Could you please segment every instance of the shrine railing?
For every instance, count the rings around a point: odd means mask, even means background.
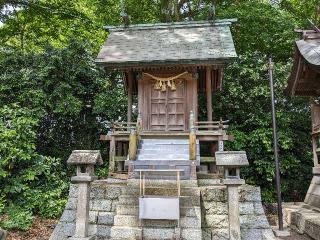
[[[196,132],[203,131],[218,131],[227,130],[229,126],[229,125],[226,124],[230,122],[228,120],[224,121],[220,120],[221,121],[195,121],[194,124],[194,128]]]
[[[133,128],[135,128],[137,123],[135,122],[114,122],[113,124],[112,122],[111,131],[113,133],[126,133],[130,134],[130,130]]]
[[[142,123],[141,119],[140,114],[139,114],[136,122],[116,122],[112,123],[110,139],[110,148],[109,157],[110,161],[109,166],[109,173],[113,173],[115,169],[116,147],[116,135],[122,135],[129,136],[129,141],[128,154],[126,158],[128,160],[136,160],[136,158],[138,147],[138,142],[140,138],[140,134]]]
[[[230,125],[226,125],[230,122],[228,120],[222,121],[224,120],[216,121],[195,121],[194,113],[191,110],[189,118],[189,152],[190,160],[196,160],[197,145],[196,140],[197,142],[197,136],[206,135],[215,135],[222,136],[221,140],[217,141],[219,142],[219,150],[223,150],[223,141],[226,140],[222,137],[226,135],[226,131]]]

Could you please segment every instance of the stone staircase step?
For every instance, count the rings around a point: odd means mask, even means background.
[[[146,188],[145,190],[145,194],[148,195],[156,195],[173,196],[177,196],[177,187],[160,187],[158,188]],[[181,188],[180,193],[181,196],[200,196],[200,191],[199,189],[191,188]]]
[[[154,154],[139,154],[137,158],[137,160],[188,160],[190,159],[189,154],[185,154],[169,153],[156,153]]]
[[[117,215],[127,215],[138,216],[139,212],[139,206],[137,205],[122,205],[118,204],[116,210]],[[180,207],[180,216],[183,217],[196,217],[200,218],[201,214],[201,210],[200,207]]]
[[[123,189],[122,189],[121,193],[123,194],[121,195],[130,195],[139,196],[140,192],[140,191],[139,187],[135,187],[131,186],[132,187],[127,187]]]
[[[142,229],[137,227],[116,226],[115,227],[114,225],[111,229],[111,239],[116,240],[126,240],[124,239],[130,240],[141,239],[142,237]]]
[[[199,207],[200,205],[200,200],[199,196],[180,196],[180,206],[183,207],[192,207],[196,206]],[[119,204],[124,205],[138,205],[139,201],[139,198],[131,195],[121,195],[119,198]],[[155,195],[154,197],[156,197]],[[161,197],[160,195],[159,197]]]
[[[116,208],[116,214],[119,215],[130,215],[137,216],[139,212],[139,206],[137,205],[132,205],[118,204]]]
[[[165,187],[176,187],[177,185],[177,184],[176,180],[172,180],[156,179],[146,179],[146,185],[148,188],[153,187],[160,187],[158,186]],[[196,180],[180,180],[181,188],[185,188],[190,187],[190,188],[194,187],[198,187],[198,181]],[[129,187],[132,187],[139,188],[140,184],[140,180],[138,179],[129,179],[128,182],[127,181]]]
[[[201,229],[185,228],[186,229],[181,229],[181,239],[186,240],[201,240],[202,238],[202,231]]]
[[[168,160],[161,159],[157,159],[141,160],[142,159],[135,161],[135,166],[139,166],[139,165],[143,166],[147,165],[158,166],[167,166],[169,170],[171,166],[177,168],[178,170],[181,165],[181,167],[185,166],[189,166],[192,164],[192,160],[186,159],[166,159]],[[200,163],[197,160],[196,164]]]
[[[143,239],[146,240],[168,240],[177,239],[176,237],[175,228],[170,228],[148,227],[144,227],[142,233]]]
[[[114,226],[127,227],[139,227],[139,220],[137,216],[131,215],[115,215],[114,218]]]
[[[156,143],[156,144],[158,143],[170,145],[171,144],[189,144],[189,139],[143,139],[139,141],[144,144],[150,143],[154,143],[152,144]]]
[[[145,148],[145,147],[141,149],[138,149],[138,153],[139,155],[146,154],[166,154],[170,153],[179,154],[189,154],[189,149],[188,147],[184,148],[171,148],[173,149],[166,147],[166,148],[162,150],[163,149],[158,149],[157,147],[151,148]]]
[[[118,226],[137,227],[141,226],[144,227],[160,227],[165,228],[178,227],[178,221],[176,220],[167,220],[147,219],[139,220],[138,215],[116,215],[114,218],[114,226]],[[181,217],[180,220],[180,227],[183,228],[201,228],[201,219],[200,215],[195,217]]]

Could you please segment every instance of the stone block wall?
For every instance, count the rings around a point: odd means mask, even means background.
[[[116,184],[111,184],[104,181],[96,181],[91,184],[90,202],[89,221],[89,235],[97,235],[97,240],[101,239],[109,239],[110,237],[111,228],[114,223],[114,217],[116,213],[116,207],[119,200],[119,196],[127,190],[126,185]],[[74,235],[75,229],[75,223],[77,203],[78,190],[76,185],[72,184],[71,183],[69,191],[69,196],[67,204],[58,224],[50,238],[50,240],[64,240]]]
[[[302,203],[288,203],[284,205],[284,212],[285,222],[290,228],[295,229],[298,233],[307,235],[312,239],[320,240],[320,212],[318,208],[315,208],[308,204]]]
[[[125,196],[137,195],[137,189],[124,183],[111,183],[104,180],[92,182],[91,186],[89,220],[89,235],[96,235],[98,240],[107,239],[111,239],[111,228],[117,225],[114,220],[116,215],[117,205],[121,204],[122,198]],[[200,205],[201,209],[201,222],[199,218],[199,224],[202,230],[202,239],[207,240],[224,240],[229,239],[227,194],[226,187],[222,185],[211,185],[199,187],[201,199]],[[271,240],[275,239],[271,229],[267,221],[261,202],[260,189],[256,187],[246,185],[239,188],[241,235],[242,239],[247,240]],[[65,240],[74,235],[78,191],[76,185],[71,183],[68,202],[58,224],[49,240]],[[196,233],[194,227],[195,223],[191,222],[186,227],[192,227],[184,232],[188,234],[188,240],[192,236],[191,233]],[[165,229],[159,229],[159,231],[165,231]],[[124,209],[126,212],[130,209]],[[136,201],[138,199],[131,199]]]
[[[206,186],[201,189],[201,198],[202,220],[202,235],[204,240],[225,240],[229,239],[228,220],[228,211],[227,192],[226,187],[220,186]],[[262,206],[260,188],[247,185],[245,185],[239,188],[240,214],[241,234],[241,238],[247,240],[251,240],[275,239],[273,233],[265,215],[264,210]]]

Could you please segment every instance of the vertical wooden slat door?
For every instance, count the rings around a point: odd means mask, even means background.
[[[166,92],[163,92],[159,90],[155,90],[153,86],[154,86],[154,82],[150,85],[151,91],[151,99],[150,104],[151,104],[150,108],[151,112],[150,117],[150,130],[157,131],[165,131],[166,129],[166,114],[167,116],[166,109]]]
[[[181,131],[185,130],[185,96],[186,98],[185,89],[185,81],[183,80],[180,80],[176,81],[176,89],[175,91],[171,91],[170,87],[167,92],[167,131]]]
[[[176,90],[172,91],[168,86],[167,91],[163,92],[163,91],[154,89],[154,82],[150,85],[151,91],[150,108],[151,112],[150,117],[150,131],[185,131],[185,106],[186,88],[184,80],[178,80],[176,83]]]

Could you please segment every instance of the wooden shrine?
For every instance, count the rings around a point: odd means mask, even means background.
[[[320,208],[320,187],[319,183],[320,175],[320,167],[319,163],[320,153],[320,104],[319,100],[320,92],[320,31],[316,26],[314,30],[296,30],[300,33],[303,39],[296,41],[296,49],[293,70],[290,77],[286,91],[289,95],[306,96],[313,97],[313,100],[311,104],[312,132],[313,154],[314,163],[313,174],[314,176],[306,197],[304,202],[314,207]]]
[[[225,66],[237,57],[230,29],[233,19],[224,20],[184,22],[131,25],[125,27],[119,26],[105,26],[109,34],[97,57],[96,62],[104,67],[109,71],[115,71],[122,75],[128,99],[127,122],[114,122],[112,130],[106,135],[102,135],[101,140],[110,140],[110,174],[119,173],[126,173],[128,167],[129,175],[134,172],[134,166],[141,166],[138,168],[156,168],[156,165],[164,165],[160,168],[175,168],[179,165],[187,171],[203,170],[209,173],[216,173],[214,153],[223,147],[223,141],[233,139],[226,133],[227,121],[216,119],[212,110],[212,96],[213,92],[221,89]],[[202,94],[206,98],[206,119],[199,121],[199,99]],[[195,166],[186,167],[194,159]],[[160,153],[168,154],[159,158]],[[155,151],[151,152],[152,143]],[[188,175],[195,177],[195,172]],[[163,148],[162,152],[157,152],[161,147]],[[141,149],[143,142],[146,147]],[[151,166],[149,160],[154,160]],[[188,145],[186,150],[184,144]],[[166,138],[168,142],[163,142]],[[188,152],[188,157],[184,156]],[[150,149],[146,150],[149,145]]]
[[[121,78],[117,78],[118,84],[121,80],[126,90],[128,99],[127,120],[113,122],[109,132],[99,138],[109,142],[109,175],[107,179],[99,179],[92,182],[77,182],[71,185],[68,203],[77,202],[77,206],[67,204],[64,212],[50,239],[55,240],[80,239],[181,239],[189,240],[199,239],[275,239],[263,211],[259,189],[248,185],[240,177],[240,167],[248,164],[245,152],[223,152],[224,141],[232,140],[232,136],[227,134],[228,121],[222,120],[212,109],[220,104],[213,100],[213,93],[221,89],[225,66],[237,57],[230,29],[233,19],[224,20],[130,25],[123,27],[107,26],[108,38],[99,53],[96,62]],[[93,163],[99,163],[99,154],[95,151],[77,151],[78,155],[71,156],[78,168],[78,179],[93,175]],[[245,211],[240,213],[241,205],[246,206]]]

